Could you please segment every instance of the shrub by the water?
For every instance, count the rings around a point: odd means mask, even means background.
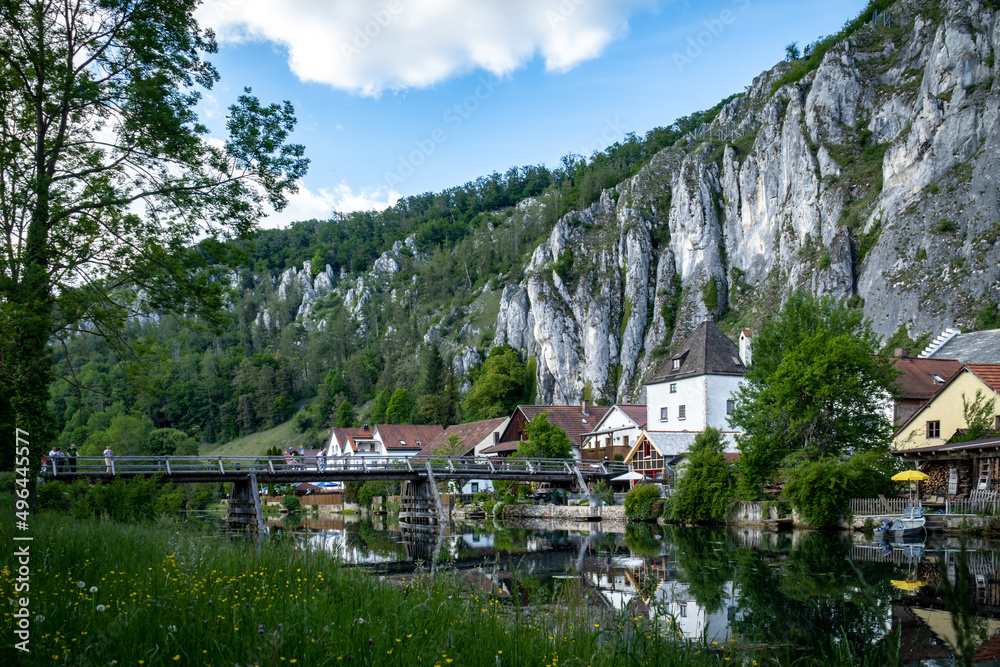
[[[290,512],[295,512],[301,510],[302,505],[298,497],[293,494],[287,494],[282,497],[281,504],[284,508]]]
[[[676,490],[671,499],[671,510],[672,518],[679,521],[707,522],[724,520],[730,504],[736,494],[736,474],[724,458],[724,447],[719,430],[710,427],[696,437],[687,461],[679,477]]]
[[[627,494],[624,503],[626,517],[633,521],[641,521],[654,520],[658,517],[654,512],[654,505],[661,500],[661,492],[658,486],[651,484],[640,484],[630,489]],[[662,511],[662,502],[657,507]]]
[[[833,526],[847,510],[850,497],[869,498],[894,491],[895,485],[890,478],[897,470],[898,463],[886,455],[878,452],[866,452],[846,458],[827,457],[806,461],[783,469],[780,474],[785,480],[783,495],[789,500],[808,522],[818,527]]]

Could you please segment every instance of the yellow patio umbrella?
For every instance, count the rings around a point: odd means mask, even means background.
[[[925,480],[929,478],[928,474],[915,470],[907,470],[891,477],[891,480],[896,481],[914,481]]]
[[[929,479],[929,475],[926,474],[917,470],[906,470],[891,477],[891,480],[896,481],[917,481]],[[910,492],[910,503],[912,506],[912,487],[911,485]]]
[[[923,586],[927,585],[928,582],[921,580],[891,580],[890,583],[897,588],[904,591],[913,591]]]

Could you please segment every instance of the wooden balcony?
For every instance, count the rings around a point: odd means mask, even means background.
[[[630,448],[622,446],[607,446],[588,449],[581,449],[581,455],[583,460],[602,460],[606,457],[610,460],[614,460],[615,455],[620,455],[623,461]]]

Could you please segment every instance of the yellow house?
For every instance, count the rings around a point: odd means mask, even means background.
[[[945,444],[957,431],[968,427],[964,414],[963,395],[966,402],[973,401],[978,389],[987,401],[994,399],[994,427],[1000,430],[1000,364],[966,364],[919,410],[901,425],[893,441],[893,449],[898,450]]]

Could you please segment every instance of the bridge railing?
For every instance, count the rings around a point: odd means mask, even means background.
[[[312,455],[303,457],[267,456],[252,457],[240,456],[201,457],[197,456],[142,456],[78,457],[74,464],[68,459],[47,459],[42,471],[46,475],[56,477],[62,476],[103,474],[124,475],[149,474],[226,473],[337,472],[365,473],[374,472],[393,472],[424,473],[429,465],[433,473],[448,476],[490,477],[496,475],[545,475],[560,474],[575,475],[574,466],[584,475],[620,474],[628,471],[628,466],[619,462],[577,461],[566,459],[538,459],[436,456],[432,457],[328,457],[320,459]]]

